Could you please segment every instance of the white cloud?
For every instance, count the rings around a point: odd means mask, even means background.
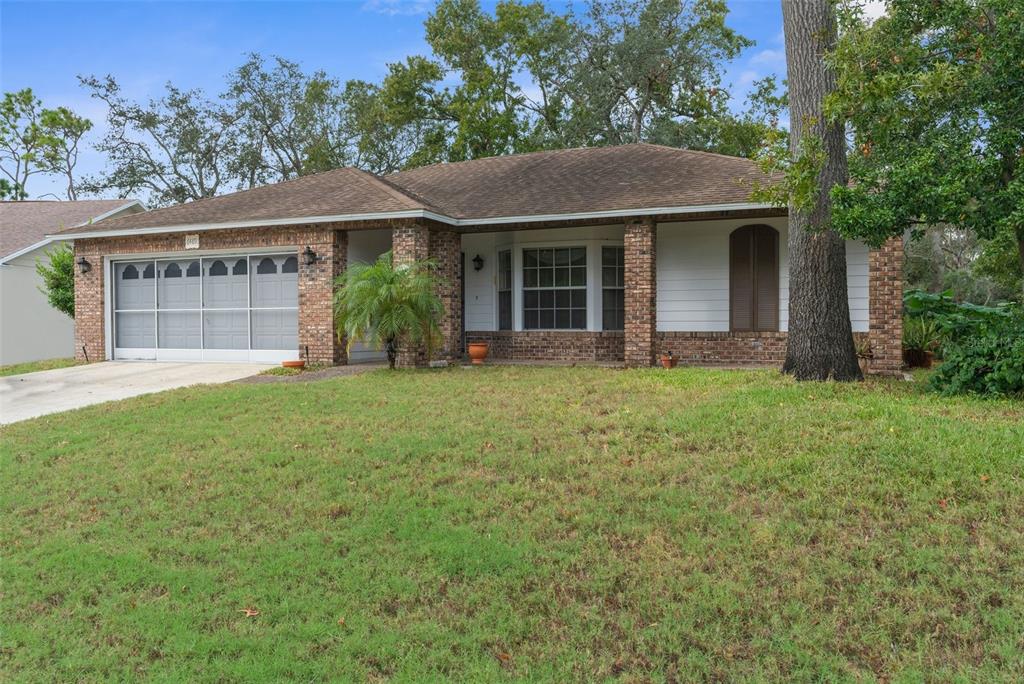
[[[738,77],[737,84],[740,88],[745,89],[754,83],[760,76],[759,72],[752,70],[743,70]]]
[[[785,66],[785,52],[781,49],[766,49],[758,52],[751,57],[749,61],[750,65],[766,65],[774,67]]]
[[[374,12],[391,16],[400,15],[410,15],[423,14],[429,11],[433,3],[429,0],[366,0],[360,8],[364,11]]]

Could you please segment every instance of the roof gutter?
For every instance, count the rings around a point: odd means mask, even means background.
[[[201,224],[187,224],[130,229],[101,230],[76,233],[65,233],[46,236],[53,239],[81,239],[158,234],[283,226],[301,224],[313,224],[415,218],[423,218],[458,227],[550,222],[674,214],[689,214],[722,211],[736,211],[772,209],[772,205],[760,203],[727,203],[679,207],[662,207],[551,214],[456,219],[433,211],[419,209],[402,211],[286,218]]]

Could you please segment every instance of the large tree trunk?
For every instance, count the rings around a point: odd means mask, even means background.
[[[795,160],[806,137],[813,136],[820,138],[825,159],[819,173],[814,209],[809,212],[797,210],[791,199],[789,210],[788,250],[789,254],[789,319],[787,352],[782,371],[800,380],[857,380],[862,378],[853,341],[848,299],[845,242],[831,227],[830,188],[837,184],[846,184],[848,179],[844,133],[841,123],[826,125],[823,113],[823,99],[835,89],[835,74],[825,66],[824,53],[836,43],[836,27],[833,3],[829,0],[782,0],[791,122],[791,154]]]

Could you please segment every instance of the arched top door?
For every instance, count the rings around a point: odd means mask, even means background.
[[[730,234],[729,260],[730,278],[730,331],[747,332],[779,331],[779,232],[771,226],[763,224],[741,226]]]

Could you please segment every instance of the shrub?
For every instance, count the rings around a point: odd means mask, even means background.
[[[944,394],[974,394],[994,396],[1024,396],[1024,315],[1017,312],[1008,315],[997,323],[990,323],[979,328],[974,334],[962,336],[946,344],[944,352],[944,362],[932,376],[930,382],[932,388]]]
[[[938,347],[940,340],[940,331],[938,323],[933,319],[909,316],[904,318],[902,345],[905,350],[920,351],[933,351]]]
[[[950,290],[936,294],[918,290],[909,290],[904,295],[904,311],[909,318],[933,321],[939,334],[942,343],[953,342],[959,339],[976,336],[989,327],[1002,325],[1011,315],[1011,305],[1006,304],[990,307],[955,301]]]

